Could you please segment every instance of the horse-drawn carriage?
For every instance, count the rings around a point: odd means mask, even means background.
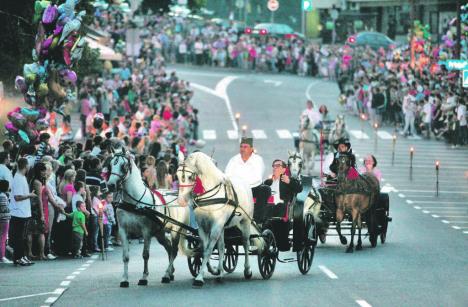
[[[119,223],[119,231],[123,246],[124,272],[120,287],[128,287],[129,233],[136,233],[142,236],[144,241],[144,273],[138,284],[147,286],[149,250],[151,240],[153,236],[163,245],[169,255],[169,264],[161,282],[168,283],[174,279],[174,271],[173,262],[180,248],[187,256],[190,271],[195,278],[192,286],[201,287],[204,283],[204,271],[206,267],[214,275],[222,276],[224,272],[233,272],[236,267],[239,255],[244,255],[244,277],[249,280],[252,275],[249,262],[249,255],[257,255],[260,274],[266,280],[273,275],[277,260],[281,262],[297,261],[300,272],[305,275],[311,267],[317,240],[316,228],[312,214],[303,215],[303,207],[292,202],[289,207],[285,216],[268,218],[260,225],[252,219],[254,212],[252,190],[233,178],[228,178],[215,166],[210,157],[200,152],[192,154],[180,160],[177,174],[179,181],[179,192],[175,195],[165,195],[173,199],[171,204],[165,204],[161,197],[145,186],[138,169],[132,158],[125,149],[117,147],[110,162],[110,176],[108,182],[110,190],[120,190],[122,195],[116,213]],[[193,190],[196,183],[196,178],[200,178],[207,191],[195,197]],[[195,229],[190,226],[190,212],[188,206],[189,202],[193,203],[196,221],[200,228]],[[279,251],[296,251],[296,259],[279,259]],[[216,246],[219,263],[216,270],[208,263]],[[276,238],[280,233],[284,238],[279,246]]]
[[[351,214],[346,213],[341,224],[337,220],[337,210],[336,197],[337,187],[336,182],[327,182],[321,184],[320,179],[312,177],[303,177],[303,192],[298,195],[296,202],[303,205],[306,211],[310,212],[315,216],[317,229],[317,235],[321,243],[325,243],[326,237],[330,235],[329,230],[332,229],[338,230],[338,235],[342,244],[347,244],[347,239],[339,234],[339,230],[346,229],[351,230],[353,220]],[[385,243],[387,234],[388,224],[392,219],[389,214],[389,197],[387,193],[380,192],[378,196],[370,207],[362,216],[362,220],[361,227],[367,228],[369,240],[372,247],[376,247],[379,236],[382,244]]]

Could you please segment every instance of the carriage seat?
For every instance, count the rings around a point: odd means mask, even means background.
[[[262,224],[266,221],[270,219],[276,219],[285,222],[289,221],[289,204],[279,203],[275,204],[273,195],[270,195],[266,205],[257,204],[255,197],[254,200],[254,220],[258,223]]]

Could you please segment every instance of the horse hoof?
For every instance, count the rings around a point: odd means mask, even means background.
[[[354,252],[354,248],[353,247],[349,247],[346,249],[346,253],[353,253]]]
[[[163,277],[161,281],[161,283],[169,284],[170,282],[170,278],[168,277]]]
[[[138,281],[138,285],[141,286],[146,286],[148,285],[148,281],[146,280],[141,279]]]
[[[359,251],[363,249],[362,246],[363,245],[357,245],[356,247],[356,251]]]
[[[326,243],[326,234],[320,234],[319,237],[319,239],[322,244]]]
[[[252,275],[252,271],[250,270],[244,270],[244,275],[245,279],[249,280],[250,278],[251,280]]]
[[[204,283],[203,281],[198,280],[194,280],[192,284],[192,287],[198,289],[203,287]]]
[[[120,287],[123,288],[128,288],[129,286],[129,282],[127,281],[124,281],[120,282]]]
[[[342,245],[346,245],[347,244],[347,240],[346,237],[342,236],[340,237],[340,241]]]

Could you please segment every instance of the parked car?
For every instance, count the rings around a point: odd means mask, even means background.
[[[255,26],[252,31],[252,34],[257,35],[267,35],[279,37],[292,38],[298,37],[299,38],[304,39],[304,36],[300,33],[294,31],[289,25],[276,23],[260,23]]]
[[[376,50],[382,47],[385,49],[393,48],[397,46],[397,43],[385,35],[381,33],[377,32],[361,32],[357,34],[348,37],[346,44],[352,46],[370,46],[371,48]]]

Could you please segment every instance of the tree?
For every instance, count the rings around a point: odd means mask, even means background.
[[[173,1],[169,0],[143,0],[141,4],[141,9],[144,13],[148,12],[149,8],[153,13],[165,13],[169,12],[169,7]]]

